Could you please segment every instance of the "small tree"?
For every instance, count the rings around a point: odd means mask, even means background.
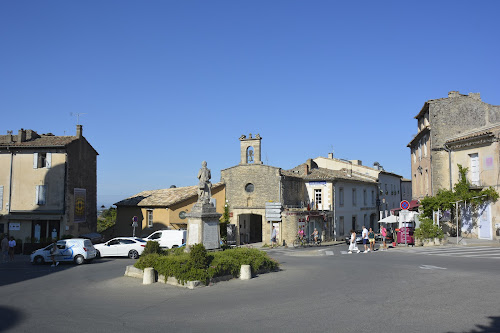
[[[414,233],[414,237],[422,240],[425,239],[443,238],[444,234],[442,230],[439,226],[434,224],[432,219],[425,217],[420,219],[420,223],[419,227],[415,229]]]
[[[224,207],[224,211],[223,214],[220,219],[220,232],[221,240],[223,240],[225,242],[227,239],[227,224],[228,226],[230,220],[229,205],[226,200],[226,203]]]

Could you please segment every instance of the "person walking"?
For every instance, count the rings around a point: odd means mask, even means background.
[[[387,229],[382,225],[381,229],[380,230],[382,238],[383,246],[382,250],[384,251],[387,250],[386,238],[387,236]]]
[[[374,250],[375,242],[375,234],[372,228],[369,228],[368,236],[370,249],[373,253]]]
[[[13,236],[11,236],[10,239],[9,243],[8,241],[9,246],[9,250],[8,250],[10,261],[13,261],[14,259],[14,251],[16,246],[16,242]]]
[[[55,267],[59,265],[59,263],[55,258],[59,251],[57,247],[57,243],[55,242],[54,242],[52,247],[50,251],[52,262],[52,263],[51,267]]]
[[[271,238],[272,246],[270,247],[274,248],[276,246],[277,248],[277,241],[276,243],[277,233],[275,227],[275,226],[272,227]]]
[[[362,233],[363,244],[364,246],[365,251],[362,253],[367,253],[371,250],[368,247],[368,231],[365,226],[363,226]]]
[[[356,241],[356,232],[353,230],[351,230],[350,233],[351,235],[349,249],[348,254],[350,254],[354,251],[356,251],[358,253],[361,251],[357,248]]]
[[[7,260],[9,253],[9,242],[7,234],[4,234],[3,238],[1,242],[1,246],[2,258],[3,262],[7,262]]]

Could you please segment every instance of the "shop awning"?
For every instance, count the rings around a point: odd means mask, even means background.
[[[378,223],[398,223],[398,217],[394,215],[390,215],[378,221]]]

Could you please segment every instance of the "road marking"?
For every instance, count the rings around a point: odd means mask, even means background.
[[[325,251],[326,256],[327,255],[331,255],[330,256],[334,255],[334,252],[332,251]]]
[[[440,267],[436,266],[428,265],[422,265],[418,268],[422,269],[431,270],[437,269],[442,270],[446,270],[447,268]]]

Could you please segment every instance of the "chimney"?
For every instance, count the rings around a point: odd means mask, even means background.
[[[304,171],[304,174],[307,175],[309,174],[309,166],[306,162],[306,164],[304,164],[304,169],[305,167]]]
[[[27,141],[26,140],[26,131],[24,129],[20,129],[18,132],[18,137],[17,141],[18,143],[23,142]]]
[[[473,99],[480,101],[481,101],[480,93],[469,93],[469,95],[468,96]]]
[[[328,157],[329,159],[333,159],[333,153],[328,153]]]
[[[8,143],[12,143],[13,141],[13,137],[12,135],[13,131],[7,131],[7,137]]]
[[[82,125],[77,125],[76,132],[76,136],[78,139],[82,138]]]
[[[448,96],[449,98],[458,97],[460,96],[459,91],[450,91],[448,94]]]

